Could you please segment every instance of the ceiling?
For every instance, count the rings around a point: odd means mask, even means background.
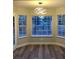
[[[37,6],[42,7],[58,7],[66,5],[65,4],[65,0],[14,0],[13,3],[14,6],[25,7],[39,7]],[[39,4],[40,1],[42,4]]]

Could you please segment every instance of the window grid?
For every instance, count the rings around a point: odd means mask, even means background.
[[[58,15],[58,36],[60,37],[64,37],[65,35],[65,15]]]
[[[38,16],[33,16],[32,19],[32,35],[39,36],[47,36],[52,35],[52,26],[51,28],[52,23],[51,20],[52,22],[52,17],[50,16],[40,16],[40,17]],[[39,18],[42,17],[45,17],[43,18]],[[46,19],[46,17],[47,17],[47,18]],[[49,17],[49,18],[48,19],[48,17]],[[46,22],[47,22],[47,23],[46,24]]]
[[[26,35],[26,16],[20,15],[19,16],[19,37],[25,37]]]

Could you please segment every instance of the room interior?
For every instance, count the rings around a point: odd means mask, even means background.
[[[65,53],[65,0],[13,0],[13,55],[14,59],[65,59],[65,55],[64,57]],[[24,28],[25,33],[23,35],[23,32],[20,32],[20,29],[24,27],[20,27],[20,20],[23,20],[21,19],[25,19],[25,28],[24,26],[25,30]],[[37,26],[35,23],[35,22],[39,23]],[[47,24],[46,22],[44,20],[48,20]],[[41,31],[39,31],[35,29],[39,29]],[[42,30],[41,27],[44,27]],[[25,51],[26,51],[26,53],[22,52]],[[48,24],[49,21],[49,25],[48,25],[47,25]],[[48,26],[46,27],[46,26],[46,25]],[[49,26],[49,28],[47,28],[48,27]],[[38,54],[38,58],[37,56]],[[60,20],[62,21],[59,21]]]

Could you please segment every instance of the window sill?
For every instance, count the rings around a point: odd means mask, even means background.
[[[32,35],[32,37],[53,37],[53,35],[48,35],[50,36],[46,35]]]
[[[62,36],[61,36],[57,36],[57,38],[66,38]]]
[[[28,36],[21,36],[23,37],[19,37],[19,39],[27,37]]]

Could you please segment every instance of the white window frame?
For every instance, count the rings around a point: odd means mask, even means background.
[[[57,15],[57,36],[58,38],[65,38],[65,36],[60,36],[58,35],[58,16],[63,16],[63,15]],[[64,25],[64,27],[66,26]],[[65,15],[64,15],[65,16]],[[64,19],[65,20],[65,19]]]
[[[51,35],[32,35],[32,32],[31,35],[32,37],[52,37],[53,36],[53,32],[52,31],[54,30],[52,30],[53,22],[51,22],[51,32],[52,32],[52,34]],[[52,18],[52,19],[54,19]],[[33,16],[32,16],[33,17]],[[51,17],[52,17],[52,16]],[[53,20],[52,21],[53,21]],[[32,31],[33,31],[33,30]]]
[[[23,38],[27,37],[27,31],[25,35],[20,37],[19,35],[19,16],[25,16],[26,18],[26,22],[27,22],[27,17],[28,16],[23,15],[19,15],[18,18],[18,38]],[[23,26],[26,28],[27,25],[27,23],[26,24],[26,25],[20,25],[20,27]]]

